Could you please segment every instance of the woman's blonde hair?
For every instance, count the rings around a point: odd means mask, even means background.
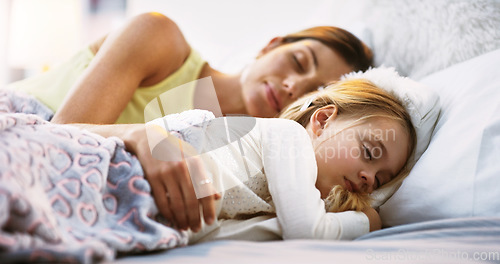
[[[383,89],[378,87],[368,80],[362,79],[351,79],[347,80],[342,80],[329,85],[322,90],[309,93],[305,95],[290,105],[280,114],[280,118],[284,118],[294,120],[306,127],[315,111],[325,106],[334,105],[337,109],[337,114],[344,117],[355,118],[354,123],[358,123],[374,117],[378,117],[389,118],[398,122],[407,133],[410,139],[407,156],[411,157],[414,151],[416,143],[416,133],[412,123],[411,118],[400,100],[395,96]],[[339,186],[335,186],[325,200],[326,208],[328,212],[336,212],[350,210],[362,211],[370,206],[369,194],[356,193],[352,193],[344,189]],[[406,173],[408,164],[407,162],[400,173]]]

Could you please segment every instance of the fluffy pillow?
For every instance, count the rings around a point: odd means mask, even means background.
[[[500,216],[500,193],[497,188],[500,184],[500,76],[497,71],[500,66],[500,49],[498,49],[424,78],[421,82],[432,88],[439,94],[442,110],[429,146],[399,189],[379,210],[384,226],[391,226],[429,220],[457,217],[484,216]]]
[[[420,157],[427,147],[440,111],[438,95],[432,90],[422,84],[405,77],[400,76],[393,68],[380,67],[367,70],[366,72],[351,73],[344,76],[343,79],[351,79],[362,78],[370,81],[379,87],[389,92],[399,98],[410,115],[417,134],[417,144],[414,158],[415,162]]]
[[[399,73],[417,80],[423,77],[452,65],[500,48],[500,0],[448,0],[444,1],[426,0],[397,0],[363,0],[364,6],[372,6],[362,19],[371,32],[371,38],[369,42],[375,54],[375,66],[383,65],[395,67]]]

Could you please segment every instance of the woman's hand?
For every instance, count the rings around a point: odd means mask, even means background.
[[[205,222],[210,225],[215,221],[215,200],[220,199],[220,194],[215,194],[204,197],[198,200],[195,193],[186,161],[145,161],[149,158],[143,156],[139,158],[142,163],[147,163],[151,165],[143,165],[146,177],[152,188],[153,196],[161,214],[178,228],[182,230],[190,229],[195,232],[199,231],[201,227],[200,205],[201,205]]]
[[[171,161],[164,161],[157,159],[152,156],[151,149],[148,140],[152,140],[151,129],[147,133],[145,125],[140,125],[130,130],[123,138],[128,149],[136,155],[141,163],[147,179],[151,186],[153,195],[160,212],[165,218],[173,223],[178,229],[185,230],[189,228],[196,233],[201,227],[200,204],[203,210],[204,219],[207,224],[212,224],[215,219],[215,200],[220,199],[220,194],[213,194],[215,192],[200,199],[197,198],[191,176],[201,179],[207,179],[202,162],[201,164],[197,158],[171,159]],[[172,153],[180,150],[168,148],[168,144],[161,143],[164,151]],[[213,188],[210,182],[204,182],[204,188]]]
[[[370,226],[370,232],[375,231],[381,229],[382,223],[381,224],[381,219],[377,211],[371,207],[361,212],[366,214],[369,220]]]
[[[78,125],[81,127],[106,137],[113,136],[117,136],[123,140],[128,151],[136,155],[142,166],[146,178],[150,184],[155,202],[161,214],[176,227],[181,230],[185,230],[190,229],[195,232],[199,231],[201,225],[200,206],[202,207],[204,220],[208,225],[212,224],[215,219],[215,200],[220,199],[220,194],[210,191],[211,195],[208,195],[200,199],[197,198],[193,184],[189,172],[197,172],[197,177],[205,177],[205,171],[202,165],[195,159],[190,158],[177,161],[164,161],[157,159],[152,156],[147,136],[146,125],[142,124],[130,124],[128,125]],[[211,182],[203,182],[203,188],[212,190],[213,187]]]

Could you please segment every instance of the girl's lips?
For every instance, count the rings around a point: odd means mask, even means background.
[[[269,104],[276,112],[280,112],[281,110],[280,103],[276,95],[270,85],[266,82],[265,84],[265,88],[266,98]]]
[[[345,188],[350,192],[353,192],[353,183],[345,178],[344,177],[345,181],[345,186],[346,184]]]

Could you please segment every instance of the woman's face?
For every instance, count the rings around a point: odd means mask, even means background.
[[[339,55],[327,46],[316,40],[308,39],[280,45],[281,39],[277,38],[272,41],[263,49],[260,55],[245,71],[242,75],[241,81],[244,104],[249,115],[259,117],[275,117],[282,109],[305,93],[315,90],[320,86],[339,79],[342,75],[353,70]]]
[[[321,193],[322,199],[327,196],[334,185],[340,185],[350,192],[370,193],[395,177],[403,167],[408,157],[409,138],[399,123],[393,120],[386,118],[374,117],[353,126],[353,120],[333,120],[314,141],[318,170],[318,177],[315,185]]]

